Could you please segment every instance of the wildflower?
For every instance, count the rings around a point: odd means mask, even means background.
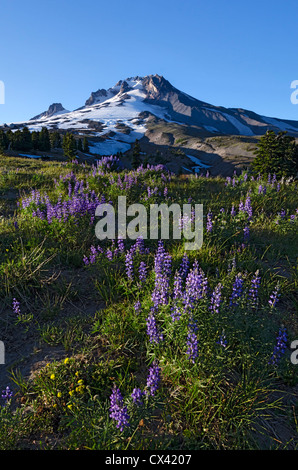
[[[65,357],[64,364],[65,364],[69,363],[70,359],[67,357],[66,359]]]
[[[240,273],[238,273],[236,277],[233,285],[232,292],[230,299],[230,306],[234,306],[238,305],[238,299],[241,297],[243,285],[243,281],[242,277]]]
[[[219,313],[219,309],[221,301],[221,293],[222,285],[220,282],[215,288],[215,289],[212,294],[211,299],[210,305],[209,309],[210,309],[212,313]]]
[[[143,393],[140,388],[134,388],[132,393],[131,396],[135,404],[140,405],[142,404],[142,396],[144,395],[144,391]]]
[[[207,232],[212,232],[213,227],[212,214],[210,211],[207,215],[207,227],[206,225]]]
[[[164,305],[168,303],[169,284],[171,272],[171,265],[172,261],[171,257],[165,250],[162,241],[159,241],[158,248],[156,253],[154,262],[155,282],[155,286],[151,296],[155,309],[160,305]]]
[[[163,334],[159,332],[157,327],[155,315],[154,316],[153,311],[151,308],[151,311],[147,319],[147,335],[148,333],[150,343],[161,343],[159,342],[163,340]]]
[[[269,364],[277,365],[279,362],[286,349],[287,336],[287,332],[285,327],[279,329],[279,331],[278,335],[276,339],[276,345],[275,345],[273,353],[269,361]]]
[[[123,405],[123,398],[118,388],[114,387],[112,393],[110,397],[110,417],[116,421],[117,421],[116,427],[122,432],[125,426],[129,426],[129,416],[127,411],[127,407]]]
[[[1,397],[4,401],[6,405],[8,401],[13,397],[13,393],[9,386],[8,385],[5,389],[5,390],[2,391]]]
[[[181,272],[176,271],[175,274],[174,278],[173,291],[173,299],[177,299],[182,297],[183,293],[182,286],[182,277],[180,273]]]
[[[251,199],[249,195],[246,198],[244,206],[244,210],[246,211],[248,215],[248,216],[249,221],[252,217],[253,212],[251,204]]]
[[[152,366],[149,368],[149,372],[146,385],[147,389],[145,393],[154,396],[158,388],[158,387],[160,380],[160,370],[161,370],[157,363],[158,362],[154,362]]]
[[[12,302],[13,308],[13,310],[16,315],[20,315],[21,313],[20,306],[20,302],[18,301],[14,298],[13,299],[13,304]]]
[[[54,373],[50,375],[50,379],[53,380],[55,379],[55,374]]]
[[[141,302],[139,301],[137,301],[134,305],[135,312],[138,313],[140,312],[141,308]]]
[[[189,266],[189,259],[187,255],[185,253],[184,255],[181,262],[179,269],[179,273],[182,279],[186,279],[185,278],[188,272]]]
[[[147,267],[146,263],[142,261],[140,264],[139,269],[139,279],[141,282],[145,282],[147,277]]]
[[[188,332],[187,339],[187,350],[186,352],[191,362],[195,363],[195,359],[197,358],[198,352],[198,342],[196,333],[194,332],[192,328],[190,328]]]
[[[260,281],[259,270],[257,270],[251,281],[251,286],[249,290],[248,296],[250,303],[252,307],[256,307],[258,298],[258,290],[260,285]]]
[[[133,269],[133,253],[132,251],[128,251],[125,257],[126,271],[128,278],[132,280],[134,276]]]
[[[216,343],[225,348],[227,346],[227,342],[226,337],[224,334],[220,336],[219,341],[216,342]]]
[[[268,302],[271,308],[273,309],[278,301],[280,296],[280,287],[278,282],[277,285],[272,293],[271,292],[270,298]]]
[[[243,230],[244,234],[243,236],[244,240],[244,241],[248,241],[249,239],[250,233],[249,226],[246,225]]]

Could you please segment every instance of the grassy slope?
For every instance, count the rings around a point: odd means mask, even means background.
[[[298,206],[295,184],[282,183],[280,192],[263,181],[237,179],[235,187],[220,178],[171,177],[166,183],[159,173],[152,171],[137,176],[137,182],[126,190],[122,171],[123,190],[116,184],[119,174],[108,171],[93,177],[88,166],[2,157],[0,181],[1,234],[0,241],[1,310],[0,314],[1,338],[6,348],[6,366],[0,365],[1,390],[9,384],[15,393],[11,403],[1,409],[0,449],[28,448],[155,449],[218,449],[295,448],[297,443],[296,425],[297,367],[290,362],[290,342],[298,337],[297,309],[297,221],[288,221]],[[126,275],[124,253],[112,260],[101,254],[93,265],[85,266],[82,259],[90,254],[90,246],[99,244],[88,216],[64,223],[56,221],[49,225],[18,205],[19,199],[34,189],[47,193],[52,202],[60,195],[67,200],[68,184],[72,180],[71,171],[78,180],[89,181],[89,189],[115,202],[118,195],[127,195],[129,202],[164,202],[164,187],[168,188],[168,202],[187,202],[188,198],[204,204],[204,213],[213,212],[214,226],[211,233],[204,232],[204,243],[200,252],[188,253],[191,266],[196,258],[208,279],[209,294],[196,304],[192,312],[198,328],[198,356],[194,365],[187,357],[188,316],[183,315],[179,321],[172,323],[169,306],[163,306],[157,316],[158,328],[164,333],[164,341],[159,344],[149,343],[146,327],[154,284],[154,257],[157,244],[146,240],[149,254],[137,253],[134,261],[135,279],[131,282]],[[229,309],[229,299],[236,273],[241,272],[247,289],[256,270],[260,272],[261,280],[258,309],[250,308],[246,291],[235,309]],[[142,407],[133,406],[130,396],[133,387],[145,387],[149,367],[155,358],[161,367],[161,380],[156,396],[147,397]],[[120,389],[128,408],[131,424],[121,432],[109,416],[109,399],[114,384]],[[281,325],[286,326],[289,337],[286,351],[277,367],[268,365]],[[247,223],[246,216],[238,212],[239,201],[244,200],[250,190],[253,212],[249,243],[243,246],[243,229]],[[184,251],[182,242],[168,242],[165,247],[172,257],[172,273],[179,267]],[[217,315],[209,313],[210,295],[219,281],[223,286],[223,302]],[[268,298],[279,281],[282,296],[275,309],[269,309]],[[148,267],[148,280],[141,286],[136,271],[142,260]],[[21,315],[16,316],[12,309],[13,297],[20,302]],[[147,187],[158,188],[158,192],[146,201]],[[224,349],[217,342],[224,332],[228,346]],[[259,194],[259,184],[268,186],[266,194]],[[234,219],[229,215],[233,203],[238,214]],[[277,215],[283,208],[288,212],[284,220]],[[139,300],[142,305],[140,312],[135,311],[134,305]],[[101,243],[105,250],[112,244]],[[66,177],[64,184],[59,175]]]

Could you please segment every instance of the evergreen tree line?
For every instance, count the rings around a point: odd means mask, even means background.
[[[76,139],[73,134],[69,133],[62,135],[57,131],[49,132],[47,128],[43,127],[40,131],[29,131],[28,127],[24,127],[23,130],[19,129],[14,132],[11,130],[5,131],[0,129],[0,151],[10,150],[23,151],[29,152],[27,151],[37,150],[46,152],[55,149],[62,148],[66,157],[71,158],[75,156],[76,150],[86,153],[89,153],[89,147],[88,140],[85,136],[84,139]]]

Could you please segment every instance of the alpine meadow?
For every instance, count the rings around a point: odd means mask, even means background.
[[[98,465],[138,467],[201,464],[202,456],[232,459],[256,455],[255,451],[273,452],[273,457],[298,449],[298,83],[296,58],[297,30],[294,0],[251,2],[195,1],[106,2],[101,1],[1,1],[0,136],[0,450],[22,456],[53,456],[56,466],[61,456],[90,457],[94,450]]]

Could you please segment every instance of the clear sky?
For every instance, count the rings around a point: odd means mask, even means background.
[[[298,106],[291,103],[291,82],[298,79],[298,53],[297,0],[251,0],[247,1],[239,0],[114,0],[110,1],[92,0],[0,0],[0,43],[1,47],[0,80],[5,84],[5,104],[0,104],[0,123],[26,120],[43,111],[53,102],[61,102],[66,109],[73,110],[83,105],[92,91],[113,86],[118,80],[137,75],[161,74],[179,89],[203,101],[216,105],[248,109],[267,116],[298,120]]]

